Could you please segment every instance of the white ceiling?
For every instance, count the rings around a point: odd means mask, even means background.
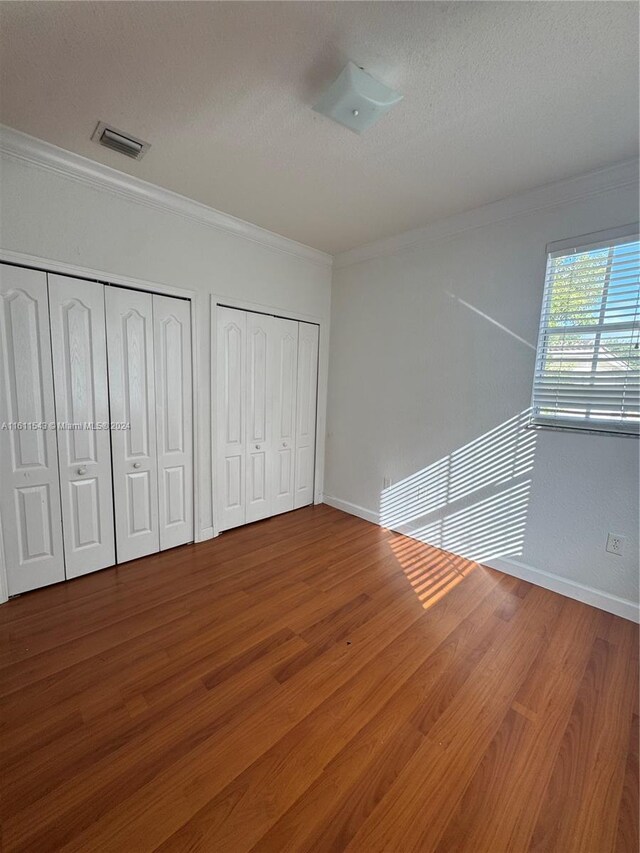
[[[634,2],[561,2],[116,2],[112,3],[2,2],[0,9],[0,122],[320,249],[336,253],[529,188],[638,155],[638,5]],[[406,95],[404,101],[361,138],[311,110],[311,106],[349,58]],[[98,146],[89,139],[99,119],[151,142],[151,151],[138,163]]]

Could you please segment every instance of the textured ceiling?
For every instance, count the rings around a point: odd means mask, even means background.
[[[636,156],[638,137],[638,6],[634,2],[553,2],[166,2],[3,2],[0,7],[0,122],[172,190],[333,254],[544,183]],[[312,104],[349,58],[404,94],[405,100],[361,138],[311,110]],[[99,119],[151,142],[151,151],[140,164],[96,145],[89,139]]]

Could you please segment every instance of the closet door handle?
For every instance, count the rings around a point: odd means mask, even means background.
[[[141,467],[141,463],[139,462],[134,462],[133,464],[133,468],[136,469],[140,468]]]
[[[256,450],[260,450],[261,448],[262,447],[258,444],[256,444],[255,447]]]
[[[283,442],[282,445],[283,448],[286,448],[288,446],[287,442]]]
[[[82,466],[77,469],[77,473],[78,475],[82,475],[86,474],[87,470],[86,467]]]

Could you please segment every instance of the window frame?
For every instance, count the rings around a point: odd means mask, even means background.
[[[536,382],[545,358],[545,353],[549,337],[547,326],[543,324],[545,307],[547,302],[547,277],[550,261],[555,257],[608,248],[617,241],[624,241],[634,237],[640,240],[640,223],[636,222],[615,228],[548,243],[545,248],[545,269],[542,298],[539,315],[539,326],[535,357],[534,374],[532,385],[530,416],[527,428],[531,429],[613,436],[621,438],[640,438],[640,429],[631,431],[616,429],[599,428],[596,422],[590,422],[586,419],[573,422],[536,415],[535,399],[536,395]],[[594,332],[601,331],[600,324],[594,324]]]

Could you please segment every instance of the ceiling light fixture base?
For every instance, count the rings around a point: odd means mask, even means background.
[[[374,78],[352,62],[348,62],[347,66],[314,106],[314,110],[330,118],[357,133],[361,133],[375,123],[396,104],[403,99],[402,95]]]

